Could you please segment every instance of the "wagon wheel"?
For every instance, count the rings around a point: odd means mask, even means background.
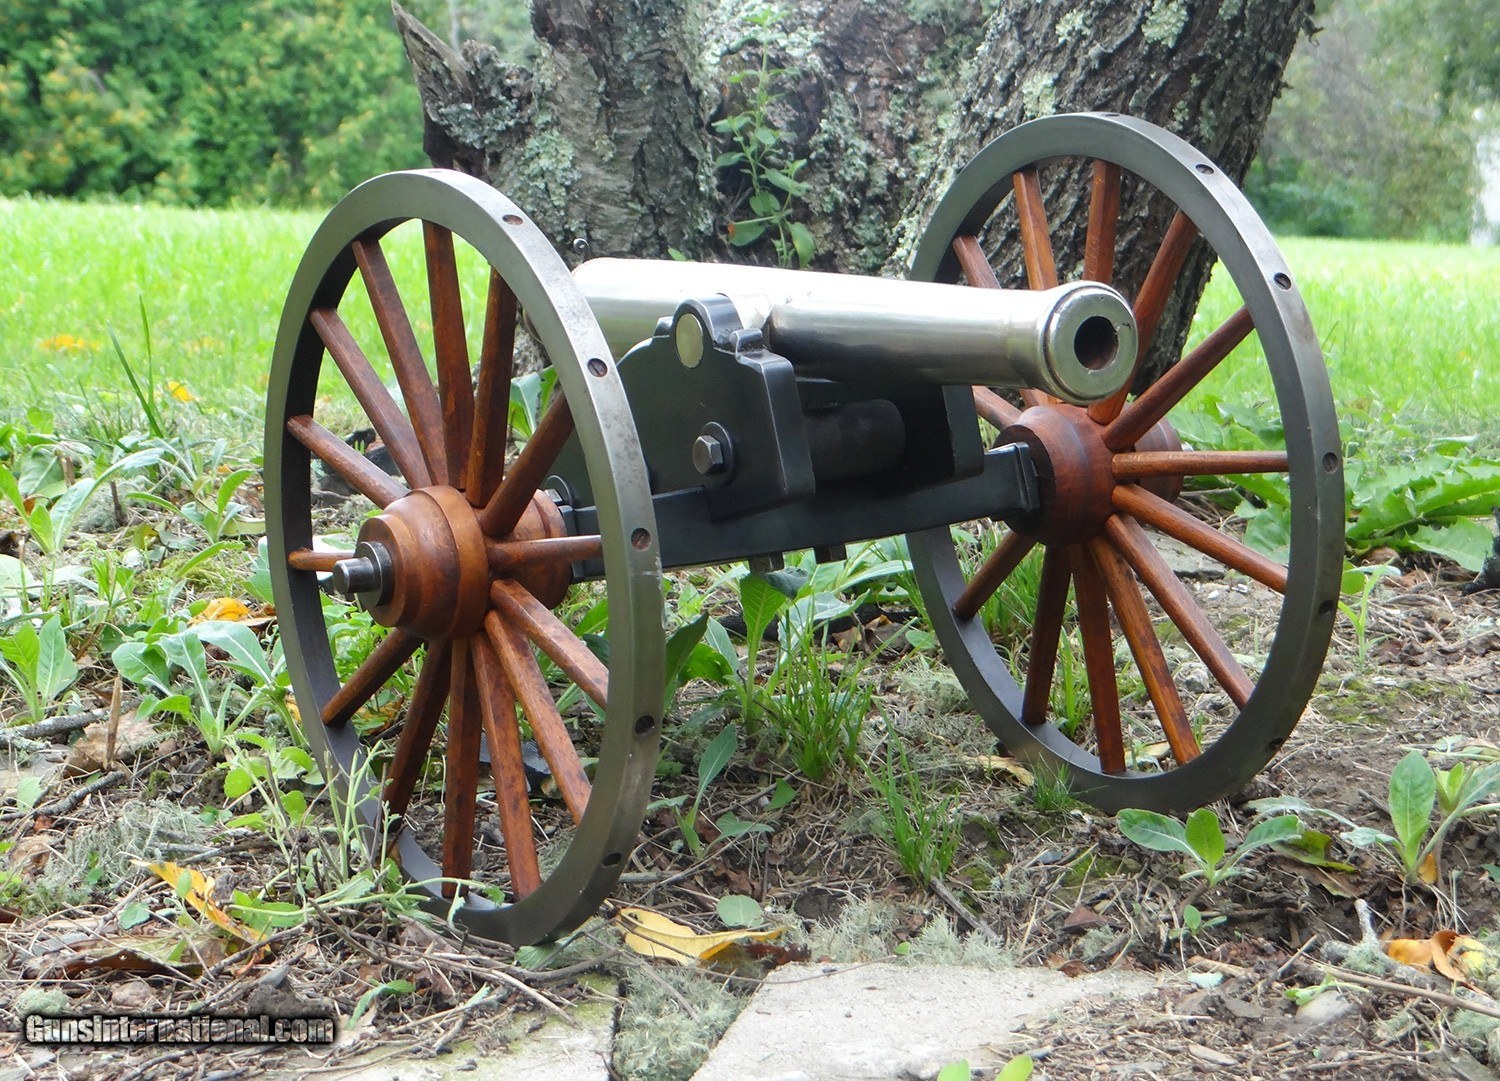
[[[979,712],[1007,749],[1065,777],[1076,795],[1102,808],[1186,809],[1234,792],[1260,770],[1285,741],[1312,692],[1331,635],[1342,559],[1343,490],[1337,425],[1320,349],[1290,274],[1260,220],[1231,182],[1188,144],[1151,125],[1112,114],[1075,114],[1036,120],[993,141],[963,170],[937,209],[914,259],[913,278],[998,286],[988,245],[1017,234],[1030,288],[1053,286],[1070,250],[1077,253],[1078,277],[1114,283],[1132,302],[1144,356],[1194,243],[1207,243],[1233,282],[1243,305],[1131,401],[1125,392],[1084,409],[1026,390],[1018,407],[987,388],[975,388],[976,407],[1006,442],[1026,442],[1038,469],[1041,508],[1036,514],[978,528],[998,542],[964,571],[950,529],[930,530],[910,538],[917,577],[942,646]],[[1173,429],[1174,409],[1227,357],[1225,368],[1256,364],[1268,369],[1274,399],[1262,407],[1284,432],[1283,449],[1213,452],[1185,447]],[[1252,475],[1289,495],[1290,537],[1285,563],[1262,556],[1227,527],[1191,514],[1181,499],[1185,478]],[[986,602],[1023,568],[1037,581],[1033,597],[1006,586],[1007,597],[1026,596],[1024,643],[997,647],[981,618]],[[1227,603],[1246,587],[1280,609],[1271,633],[1253,641],[1226,632],[1237,616]],[[1170,567],[1162,549],[1186,545],[1227,575],[1216,587],[1197,590]],[[1185,704],[1183,682],[1195,653],[1219,691],[1200,711]],[[1057,706],[1053,689],[1066,674],[1088,689],[1088,708]],[[1154,252],[1139,284],[1117,280],[1116,265],[1137,250]],[[1130,207],[1155,205],[1164,228],[1146,240]],[[1046,191],[1064,211],[1049,221]],[[1054,259],[1053,236],[1072,239]],[[1125,693],[1136,673],[1146,693]]]
[[[421,892],[425,906],[474,933],[522,945],[573,927],[592,914],[617,879],[640,825],[654,772],[662,698],[662,598],[655,524],[644,465],[623,390],[603,337],[561,260],[514,204],[487,185],[453,172],[423,171],[383,175],[357,188],[324,220],[299,267],[282,317],[270,387],[265,452],[268,551],[288,667],[307,736],[339,788],[354,795],[374,854],[389,851]],[[507,423],[517,334],[529,334],[555,368],[559,392],[518,457],[506,463]],[[326,552],[314,548],[313,461],[369,503],[354,550]],[[576,432],[597,500],[598,534],[576,535],[545,488],[552,460]],[[575,562],[603,557],[608,612],[607,663],[597,658],[566,616]],[[381,637],[364,658],[341,658],[351,607],[324,599],[338,593],[368,612]],[[390,475],[340,437],[348,416],[377,435],[399,475]],[[523,759],[523,738],[536,742],[562,799],[533,795]],[[404,234],[426,268],[404,292],[393,270]],[[364,352],[383,342],[399,389],[400,406]],[[467,334],[461,281],[468,276],[481,303],[469,304],[476,333]],[[432,327],[435,386],[415,330]],[[572,729],[562,712],[583,716]]]

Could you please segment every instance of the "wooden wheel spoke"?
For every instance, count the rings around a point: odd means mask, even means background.
[[[328,551],[300,548],[287,554],[287,564],[291,569],[304,571],[323,572],[331,571],[335,563],[352,558],[355,553],[348,551]]]
[[[972,287],[996,289],[1000,288],[1000,284],[977,237],[972,235],[958,236],[953,242],[952,246],[965,276]]]
[[[405,813],[420,777],[451,683],[451,645],[445,642],[431,646],[406,707],[404,722],[387,772],[383,795],[388,815],[399,816]]]
[[[1028,281],[1031,289],[1049,289],[1059,284],[1044,202],[1042,196],[1038,171],[1035,166],[1026,166],[1012,176]]]
[[[1182,358],[1109,423],[1102,435],[1105,444],[1113,451],[1124,451],[1137,442],[1196,386],[1255,329],[1247,309],[1242,306],[1191,352]]]
[[[504,480],[480,512],[479,524],[488,537],[503,537],[512,530],[574,429],[572,414],[566,401],[560,394],[555,394],[544,416]]]
[[[1048,707],[1066,604],[1070,575],[1069,561],[1065,551],[1056,546],[1048,546],[1044,553],[1036,612],[1030,643],[1023,701],[1022,719],[1024,723],[1035,726],[1045,723],[1049,711]]]
[[[393,627],[374,648],[356,670],[324,706],[321,719],[326,728],[342,727],[395,673],[415,652],[421,643],[421,639]]]
[[[488,744],[501,832],[505,843],[513,893],[518,900],[527,896],[541,886],[541,877],[529,801],[529,784],[524,767],[522,748],[516,716],[514,695],[487,636],[477,634],[472,640],[472,649],[479,686],[484,728]]]
[[[1128,568],[1118,553],[1102,537],[1089,541],[1090,550],[1099,568],[1122,630],[1144,681],[1174,758],[1181,764],[1191,761],[1201,753],[1142,596]]]
[[[1109,284],[1113,278],[1117,228],[1119,215],[1121,170],[1119,166],[1103,160],[1095,160],[1093,167],[1089,213],[1085,245],[1083,279]]]
[[[410,493],[405,487],[339,438],[306,415],[289,418],[286,425],[290,434],[354,488],[381,509]]]
[[[575,563],[602,558],[602,538],[595,533],[575,536],[542,538],[533,540],[487,543],[487,555],[491,571],[497,574],[509,574],[519,569],[559,563]]]
[[[556,704],[526,640],[517,629],[510,627],[493,611],[485,618],[485,630],[498,655],[503,670],[523,708],[541,753],[548,763],[564,800],[575,822],[580,821],[587,807],[591,786]]]
[[[481,727],[480,697],[469,639],[456,639],[453,644],[451,659],[452,674],[448,716],[448,732],[444,779],[443,852],[442,864],[444,879],[465,880],[472,875]],[[441,885],[444,896],[452,898],[461,886],[459,882],[446,881]]]
[[[1286,593],[1287,571],[1285,567],[1196,518],[1158,496],[1136,485],[1119,485],[1113,490],[1112,500],[1116,509],[1130,515],[1278,592]]]
[[[474,395],[452,232],[434,223],[423,221],[424,240],[435,355],[448,475],[455,487],[464,488],[473,426]]]
[[[977,414],[998,430],[1002,430],[1015,422],[1020,417],[1020,410],[990,389],[980,386],[972,387]]]
[[[413,427],[397,405],[336,311],[328,308],[310,312],[309,320],[404,477],[412,487],[423,487],[431,484],[431,475]]]
[[[993,595],[1037,543],[1036,539],[1012,530],[1000,542],[954,602],[952,609],[958,620],[968,620],[974,618],[987,600]]]
[[[1156,330],[1192,245],[1198,234],[1196,226],[1183,212],[1178,211],[1170,224],[1132,307],[1136,319],[1138,340],[1136,366],[1137,372],[1150,350]],[[1089,415],[1098,423],[1108,423],[1119,415],[1134,377],[1112,396],[1089,406]]]
[[[1237,706],[1243,708],[1253,689],[1254,685],[1191,594],[1162,558],[1139,525],[1132,519],[1116,515],[1107,520],[1106,529],[1110,539],[1207,667]]]
[[[1071,548],[1075,598],[1094,719],[1100,768],[1106,773],[1124,773],[1126,766],[1119,698],[1106,591],[1094,558],[1084,545]]]
[[[386,346],[389,357],[433,483],[448,484],[448,473],[441,406],[401,298],[378,240],[355,240],[351,246]]]
[[[1164,452],[1129,452],[1116,455],[1111,463],[1115,478],[1211,476],[1289,471],[1288,455],[1281,451],[1226,451],[1218,452],[1188,451]]]
[[[509,432],[509,405],[514,363],[514,345],[518,314],[517,300],[504,279],[491,269],[476,391],[473,436],[467,468],[466,493],[471,505],[482,508],[502,483]]]
[[[601,708],[606,705],[608,690],[608,670],[579,637],[521,584],[513,580],[500,580],[491,586],[491,599],[504,620],[517,627]]]

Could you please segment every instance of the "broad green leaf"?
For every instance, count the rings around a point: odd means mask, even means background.
[[[764,921],[764,913],[760,904],[752,898],[744,895],[732,894],[720,898],[716,905],[716,911],[720,921],[728,928],[748,928],[760,926]]]
[[[122,929],[129,930],[147,921],[151,916],[151,911],[148,905],[138,901],[133,901],[125,906],[119,917],[119,924]]]
[[[111,661],[116,670],[127,680],[136,685],[153,687],[164,693],[169,691],[171,684],[170,667],[165,653],[157,644],[140,641],[129,641],[118,646],[111,655]]]
[[[1209,867],[1217,866],[1223,859],[1226,849],[1226,842],[1216,813],[1208,807],[1196,809],[1188,818],[1185,828],[1185,839],[1202,862]]]
[[[757,240],[764,234],[766,226],[764,222],[757,220],[751,219],[732,223],[728,226],[728,233],[731,244],[735,246],[746,246]]]
[[[1410,869],[1414,866],[1430,824],[1431,813],[1436,801],[1436,777],[1425,756],[1420,751],[1412,750],[1393,768],[1389,784],[1389,807],[1394,830],[1399,842],[1404,864]]]
[[[1487,557],[1492,553],[1495,537],[1486,526],[1472,519],[1462,518],[1446,524],[1420,525],[1408,535],[1407,540],[1412,547],[1450,559],[1472,573],[1479,573]]]
[[[708,786],[728,764],[738,747],[738,727],[731,723],[726,726],[705,749],[698,764],[697,801],[701,799]]]
[[[752,833],[771,833],[771,828],[768,824],[749,821],[740,818],[732,812],[726,812],[714,821],[722,838],[730,839]]]
[[[1177,820],[1153,811],[1134,809],[1124,809],[1117,816],[1117,823],[1122,834],[1135,843],[1150,850],[1164,852],[1178,852],[1197,858],[1197,853],[1187,840],[1183,825]]]
[[[703,615],[674,631],[667,639],[665,650],[665,695],[663,705],[663,713],[668,710],[677,690],[687,677],[688,663],[707,630],[708,615]]]
[[[223,787],[226,798],[231,801],[242,797],[254,787],[254,779],[251,771],[241,766],[236,766],[227,772],[224,780]]]
[[[214,620],[195,625],[193,631],[201,642],[214,646],[226,654],[230,666],[257,681],[264,687],[275,686],[275,677],[267,662],[266,655],[255,632],[243,623]]]
[[[815,241],[813,236],[806,226],[799,222],[789,222],[788,231],[798,258],[798,265],[805,268],[810,262],[815,252]]]
[[[46,703],[52,702],[77,679],[78,671],[74,658],[68,646],[60,617],[54,614],[42,626],[38,641],[38,651],[36,675],[37,689]]]
[[[43,790],[42,782],[37,776],[28,775],[20,778],[16,785],[15,796],[18,809],[24,812],[30,811],[40,800]]]
[[[791,802],[796,797],[796,791],[784,777],[779,778],[771,797],[765,809],[769,811],[778,810]]]
[[[761,575],[752,573],[744,575],[739,581],[738,586],[742,609],[746,624],[746,635],[747,649],[752,655],[757,651],[766,630],[777,616],[790,602],[790,598]]]
[[[972,1073],[970,1065],[966,1059],[945,1064],[938,1072],[935,1081],[970,1081]]]
[[[1030,1056],[1022,1055],[1013,1059],[1002,1068],[996,1076],[995,1081],[1027,1081],[1032,1076],[1034,1069],[1034,1061]]]
[[[726,661],[731,673],[737,674],[743,672],[744,665],[727,631],[717,619],[710,617],[706,628],[704,642]]]
[[[1361,826],[1341,832],[1340,837],[1345,843],[1357,848],[1362,848],[1374,844],[1397,844],[1397,839],[1389,834],[1372,827]]]
[[[1300,836],[1303,831],[1300,821],[1296,815],[1283,815],[1258,822],[1247,834],[1236,850],[1237,856],[1257,848],[1292,840]]]

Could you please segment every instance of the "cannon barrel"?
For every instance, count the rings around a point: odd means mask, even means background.
[[[1078,282],[1040,291],[992,289],[743,265],[600,258],[581,264],[573,273],[617,357],[653,333],[659,320],[673,315],[683,300],[723,294],[734,303],[744,326],[763,330],[770,348],[790,360],[800,374],[840,381],[879,381],[1040,389],[1072,403],[1087,403],[1107,397],[1129,381],[1136,354],[1136,327],[1129,305],[1113,288],[1095,282]]]

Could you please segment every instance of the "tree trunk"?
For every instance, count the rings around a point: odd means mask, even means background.
[[[900,274],[931,209],[962,164],[987,141],[1028,118],[1072,110],[1120,111],[1156,122],[1194,143],[1238,181],[1249,166],[1293,45],[1309,23],[1313,0],[1002,1],[987,19],[978,0],[875,4],[865,0],[800,0],[780,17],[756,22],[745,0],[532,0],[540,57],[530,71],[503,64],[493,49],[469,42],[459,55],[397,7],[396,12],[425,105],[426,145],[434,161],[483,176],[524,206],[562,249],[584,240],[591,255],[664,256],[670,248],[697,257],[791,261],[790,242],[775,251],[766,237],[735,249],[727,227],[739,221],[741,242],[751,233],[753,185],[743,163],[721,158],[739,148],[726,129],[762,127],[771,134],[768,158],[797,193],[760,181],[785,207],[783,217],[806,227],[818,268]],[[1162,354],[1180,344],[1210,266],[1201,250],[1183,273],[1186,286],[1156,337]],[[1121,264],[1127,296],[1155,244],[1131,245],[1123,223]],[[1087,190],[1051,192],[1054,209]],[[1056,236],[1060,262],[1066,263],[1070,238]],[[769,99],[756,106],[759,84]],[[1136,222],[1138,232],[1162,223]]]

